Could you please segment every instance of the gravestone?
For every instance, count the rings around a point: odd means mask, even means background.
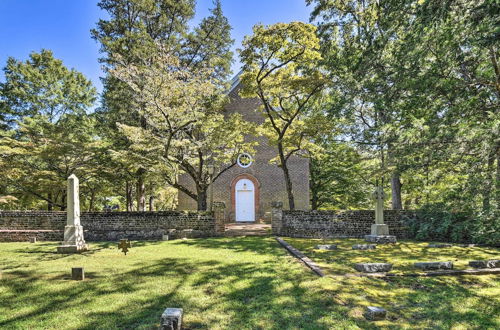
[[[335,245],[317,245],[316,244],[315,249],[322,250],[336,250],[337,248],[337,246]]]
[[[392,264],[388,263],[356,263],[354,266],[355,269],[360,272],[369,273],[389,272],[392,268]]]
[[[423,270],[430,270],[449,269],[453,269],[453,262],[449,261],[447,262],[422,262],[414,263],[414,266]]]
[[[183,310],[182,308],[167,308],[165,310],[161,316],[160,323],[160,329],[163,330],[180,330],[182,326],[182,322]]]
[[[365,311],[364,315],[367,320],[373,320],[371,321],[381,320],[385,319],[386,315],[386,310],[380,307],[368,306]]]
[[[30,243],[36,243],[37,240],[36,237],[30,237]]]
[[[497,268],[500,267],[500,260],[474,260],[476,261],[471,261],[469,262],[469,266],[470,266],[477,269],[493,268]]]
[[[73,268],[72,269],[72,279],[75,280],[84,280],[85,276],[84,275],[84,268],[80,267],[75,267]]]
[[[357,245],[353,245],[352,248],[354,250],[367,250],[376,249],[376,244],[355,244]]]
[[[389,235],[389,230],[388,225],[384,224],[384,217],[383,213],[384,205],[384,201],[385,195],[382,187],[377,187],[373,194],[372,193],[372,198],[375,202],[375,223],[371,227],[371,235],[365,235],[365,240],[369,242],[378,243],[396,243],[396,237],[392,235]]]
[[[431,248],[447,248],[452,247],[452,244],[442,243],[437,243],[433,244],[429,244],[428,247]]]
[[[83,228],[80,223],[79,187],[79,182],[77,177],[73,174],[68,178],[67,191],[67,223],[64,232],[64,242],[56,248],[58,253],[76,253],[88,250],[88,245],[86,244],[84,239]]]

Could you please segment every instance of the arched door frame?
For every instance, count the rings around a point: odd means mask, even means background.
[[[246,174],[241,174],[237,176],[232,180],[231,185],[231,200],[232,208],[233,220],[235,220],[236,204],[236,184],[239,180],[243,179],[247,179],[251,181],[254,185],[254,197],[255,217],[257,221],[259,215],[258,210],[259,212],[260,194],[260,184],[258,180],[253,176],[249,174],[245,173]]]

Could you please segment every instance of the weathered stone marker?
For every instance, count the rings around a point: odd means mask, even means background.
[[[414,263],[414,266],[423,270],[429,270],[448,269],[453,269],[453,262],[449,261],[447,262],[422,262]]]
[[[335,250],[337,249],[337,245],[317,245],[316,244],[315,249],[322,250]]]
[[[30,243],[36,243],[37,240],[36,237],[30,237]]]
[[[352,248],[354,250],[367,250],[376,249],[376,244],[355,244],[357,245],[353,245]]]
[[[369,273],[389,272],[392,268],[392,264],[388,263],[356,263],[354,266],[355,269],[360,272]]]
[[[384,201],[385,195],[382,187],[377,187],[373,194],[372,193],[372,198],[375,202],[375,223],[371,227],[371,235],[365,235],[365,240],[369,242],[380,243],[396,243],[396,237],[389,234],[389,230],[388,225],[384,224],[384,217],[383,213],[384,205]]]
[[[85,279],[84,272],[84,268],[80,267],[75,267],[73,268],[72,269],[72,279],[75,280],[83,280]]]
[[[56,248],[59,253],[76,253],[88,250],[88,245],[86,244],[84,239],[83,228],[80,223],[79,185],[79,179],[73,174],[68,178],[67,191],[67,224],[64,231],[64,242]]]
[[[441,243],[438,243],[434,244],[429,244],[428,247],[431,248],[447,248],[452,247],[452,244]]]
[[[367,320],[371,320],[374,321],[378,320],[382,320],[386,318],[386,310],[382,308],[370,306],[366,308],[364,315]]]
[[[161,316],[160,323],[160,329],[163,330],[180,330],[182,326],[182,322],[183,310],[182,308],[167,308],[165,310]]]
[[[470,266],[477,269],[494,268],[500,268],[500,260],[479,260],[477,261],[471,261],[469,262],[469,266]]]

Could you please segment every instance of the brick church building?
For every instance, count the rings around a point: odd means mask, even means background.
[[[271,164],[270,160],[276,157],[276,148],[268,145],[267,138],[261,137],[248,137],[257,140],[258,144],[255,148],[255,154],[251,155],[244,154],[239,156],[238,164],[221,175],[213,184],[213,202],[224,202],[226,222],[253,222],[270,219],[271,202],[278,201],[283,202],[283,207],[288,209],[288,200],[282,171],[276,164]],[[296,210],[309,210],[309,159],[293,156],[288,161],[295,201]],[[245,120],[259,124],[263,123],[264,118],[259,109],[260,103],[258,99],[243,98],[239,96],[240,85],[239,74],[233,80],[229,93],[230,101],[225,108],[228,113],[240,113]],[[197,206],[196,201],[179,191],[178,200],[178,210],[196,210]],[[184,184],[193,179],[185,175],[178,179]]]

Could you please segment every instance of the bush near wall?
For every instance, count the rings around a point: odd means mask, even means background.
[[[406,224],[408,228],[410,237],[420,240],[424,240],[443,241],[461,243],[476,243],[496,246],[500,246],[500,215],[498,211],[492,211],[488,213],[458,212],[447,211],[444,205],[440,204],[427,205],[417,211],[417,217],[406,219]]]

